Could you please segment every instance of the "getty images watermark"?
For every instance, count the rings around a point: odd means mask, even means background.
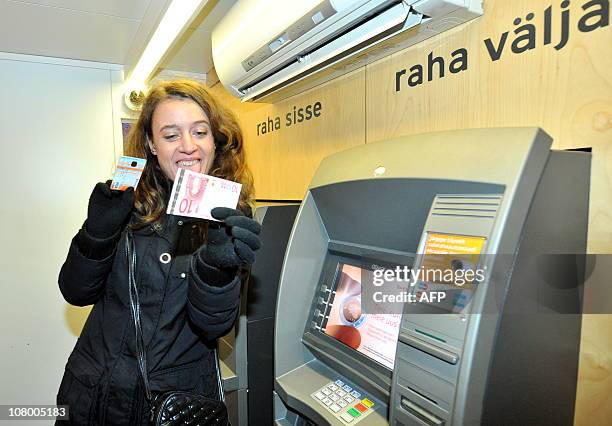
[[[515,314],[610,314],[612,310],[612,298],[604,296],[609,293],[609,278],[612,273],[612,255],[591,255],[564,253],[489,254],[468,255],[462,254],[424,254],[415,258],[359,259],[360,275],[353,274],[361,285],[359,294],[362,312],[368,314],[399,314],[406,312],[413,314],[445,312],[481,314],[508,312]]]
[[[424,266],[414,269],[407,266],[396,266],[392,269],[372,264],[372,286],[379,287],[386,286],[384,290],[373,291],[372,300],[376,303],[416,303],[423,302],[430,303],[441,302],[445,300],[450,290],[459,290],[463,289],[471,290],[472,285],[485,281],[486,266],[482,268],[476,268],[470,263],[458,259],[454,259],[446,264],[450,266],[445,268],[433,265]]]

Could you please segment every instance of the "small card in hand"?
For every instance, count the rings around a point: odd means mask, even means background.
[[[121,156],[118,161],[111,185],[111,189],[116,190],[124,191],[129,187],[136,189],[137,186],[144,169],[146,163],[146,159],[125,156]]]

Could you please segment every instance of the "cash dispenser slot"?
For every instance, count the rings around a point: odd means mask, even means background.
[[[436,416],[417,404],[402,396],[401,399],[401,407],[409,413],[420,420],[427,425],[436,426],[442,426],[445,424],[444,420]]]
[[[399,340],[404,343],[412,347],[422,351],[441,360],[453,365],[456,365],[459,360],[459,355],[447,350],[443,349],[423,340],[410,335],[408,335],[402,332],[400,335]]]

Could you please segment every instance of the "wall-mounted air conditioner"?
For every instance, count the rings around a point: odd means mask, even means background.
[[[482,0],[302,0],[298,1],[278,0],[239,0],[213,30],[212,37],[213,60],[218,77],[229,92],[243,100],[262,100],[273,102],[303,91],[402,49],[482,15]]]

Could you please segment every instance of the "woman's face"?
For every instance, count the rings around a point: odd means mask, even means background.
[[[207,174],[212,166],[215,155],[215,145],[209,119],[201,107],[191,99],[166,99],[158,104],[153,114],[152,121],[152,132],[153,140],[149,142],[152,152],[156,155],[161,168],[164,173],[170,180],[174,180],[177,170],[183,168],[191,170],[195,172]]]

